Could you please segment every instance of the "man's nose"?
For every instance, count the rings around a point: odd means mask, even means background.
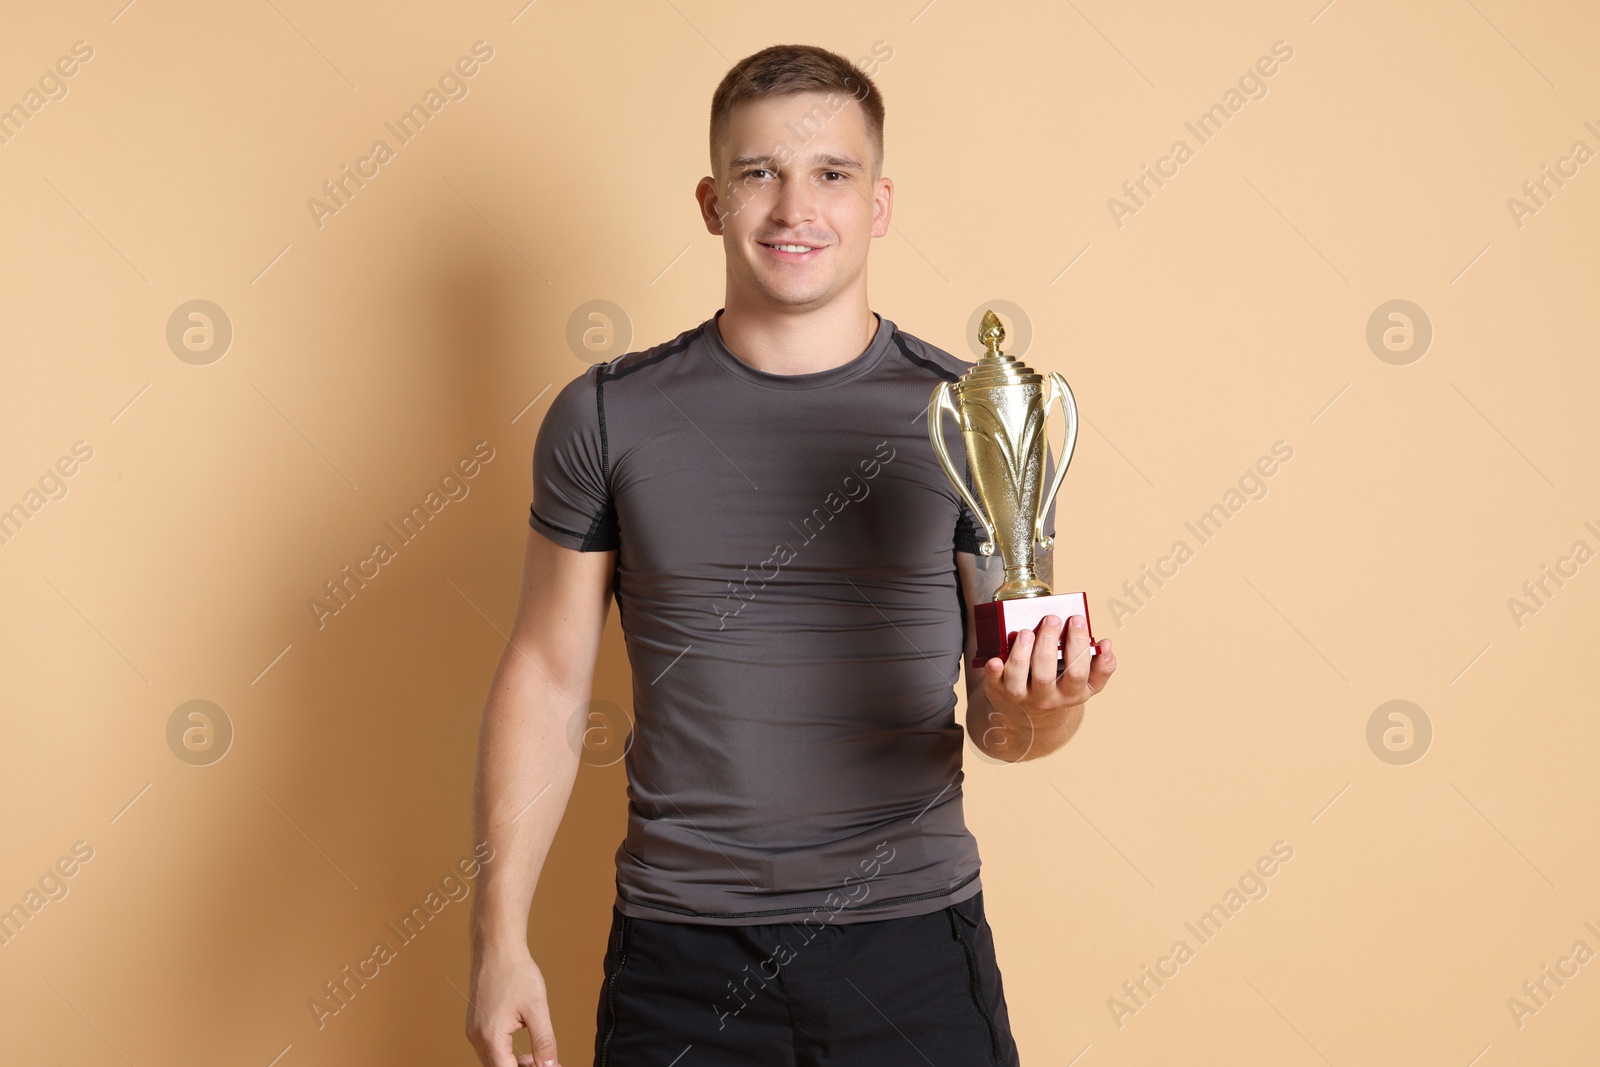
[[[808,181],[800,178],[783,179],[779,195],[772,212],[773,221],[783,226],[792,228],[801,224],[815,221],[817,214],[817,192]]]

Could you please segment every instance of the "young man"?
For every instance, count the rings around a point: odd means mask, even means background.
[[[962,730],[953,716],[961,661],[975,654],[967,606],[991,598],[1001,579],[1000,557],[976,555],[980,532],[929,448],[924,411],[934,387],[970,366],[868,309],[868,242],[889,231],[893,184],[882,176],[883,100],[870,80],[838,55],[814,47],[777,45],[740,61],[714,92],[710,175],[695,190],[706,228],[723,239],[727,267],[725,307],[672,341],[592,367],[557,394],[537,436],[524,584],[513,632],[484,714],[477,793],[478,832],[502,858],[479,876],[467,1034],[487,1067],[557,1063],[544,979],[525,943],[530,900],[580,762],[577,741],[610,599],[616,598],[634,677],[627,836],[617,851],[616,897],[597,1015],[596,1066],[1017,1064],[991,931],[984,917],[977,847],[962,814]],[[1007,762],[1037,758],[1065,744],[1116,666],[1108,638],[1092,658],[1081,626],[1068,629],[1065,671],[1057,676],[1058,618],[967,677],[967,734],[981,752]],[[513,1055],[512,1033],[528,1028],[533,1057]],[[953,422],[945,430],[952,458],[965,454]]]

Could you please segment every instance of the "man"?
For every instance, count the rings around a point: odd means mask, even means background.
[[[544,979],[525,944],[530,899],[580,762],[576,742],[610,599],[616,598],[634,677],[627,836],[617,851],[616,897],[597,1015],[596,1066],[1017,1064],[992,935],[983,913],[978,850],[961,814],[962,730],[953,717],[959,663],[976,652],[966,606],[991,598],[1001,579],[1000,557],[976,555],[980,532],[929,448],[924,410],[935,385],[970,366],[869,310],[867,246],[890,227],[893,185],[882,173],[883,102],[871,80],[836,54],[808,46],[775,46],[740,61],[713,94],[710,175],[695,190],[706,228],[723,239],[727,267],[725,308],[672,341],[595,366],[559,391],[537,435],[523,594],[484,715],[477,794],[478,831],[503,859],[482,875],[473,920],[474,963],[466,1031],[485,1066],[557,1063]],[[967,733],[980,751],[1006,762],[1040,757],[1066,743],[1116,666],[1108,638],[1091,658],[1083,628],[1068,629],[1065,670],[1057,677],[1058,618],[967,677]],[[512,1032],[528,1028],[533,1057],[513,1055]],[[964,455],[958,429],[945,428],[952,457]]]

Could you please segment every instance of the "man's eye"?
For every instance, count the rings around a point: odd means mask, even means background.
[[[825,172],[825,176],[828,175],[834,175],[841,179],[845,179],[847,176],[840,172],[834,171]]]
[[[766,168],[753,168],[743,172],[742,176],[748,178],[753,175],[770,173]]]

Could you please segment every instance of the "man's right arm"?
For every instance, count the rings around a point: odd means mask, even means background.
[[[516,1067],[511,1034],[526,1026],[536,1062],[542,1067],[557,1056],[544,981],[527,948],[527,921],[536,883],[565,809],[580,762],[573,740],[572,715],[590,699],[596,658],[609,606],[617,551],[579,551],[557,545],[530,526],[525,553],[523,579],[514,625],[494,676],[481,725],[474,803],[475,840],[492,846],[492,860],[482,866],[471,922],[473,963],[466,1032],[485,1067]]]

